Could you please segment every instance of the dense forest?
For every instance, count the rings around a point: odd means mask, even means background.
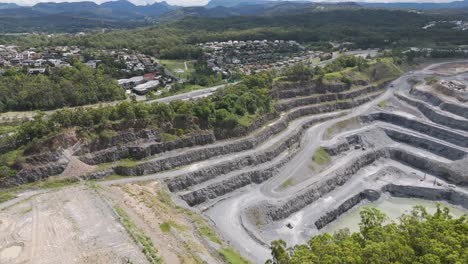
[[[272,242],[272,259],[266,262],[272,264],[288,264],[319,263],[323,264],[340,263],[408,263],[429,264],[442,263],[446,264],[453,263],[468,263],[468,220],[466,215],[456,218],[451,215],[448,208],[437,207],[437,211],[433,214],[428,213],[425,208],[417,206],[409,213],[401,216],[398,223],[394,222],[389,223],[385,215],[375,208],[367,208],[360,212],[361,220],[359,225],[360,231],[352,234],[346,228],[331,235],[327,233],[313,237],[305,244],[297,245],[289,249],[285,242],[280,240]]]
[[[46,110],[55,109],[67,106],[79,106],[101,102],[112,101],[125,98],[124,90],[109,76],[104,74],[102,70],[94,70],[89,68],[78,62],[74,62],[72,67],[68,67],[48,70],[45,74],[33,75],[28,74],[26,69],[18,71],[12,69],[6,70],[4,74],[0,78],[0,112],[13,111],[36,110]]]
[[[355,47],[366,48],[388,48],[417,46],[430,47],[452,47],[465,44],[468,40],[468,33],[463,31],[444,26],[437,26],[426,29],[421,28],[430,21],[450,18],[404,11],[355,8],[357,9],[339,9],[320,12],[314,11],[306,11],[296,14],[285,14],[277,16],[234,16],[222,18],[194,17],[187,17],[179,21],[155,26],[130,30],[115,30],[110,32],[89,34],[85,36],[76,36],[65,34],[50,36],[43,34],[32,34],[21,36],[0,36],[0,43],[18,43],[24,47],[38,47],[48,45],[77,45],[81,47],[96,48],[128,48],[165,58],[177,59],[182,58],[198,58],[202,51],[193,44],[215,40],[219,41],[232,39],[241,40],[266,39],[271,40],[279,39],[294,40],[304,43],[321,43],[330,41],[353,42]]]

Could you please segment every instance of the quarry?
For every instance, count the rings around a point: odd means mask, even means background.
[[[105,143],[81,145],[71,141],[70,146],[60,154],[49,154],[31,159],[32,166],[18,175],[0,182],[0,187],[9,188],[47,178],[56,180],[73,179],[72,184],[57,188],[23,191],[15,198],[0,205],[0,263],[63,263],[63,259],[73,259],[73,263],[155,263],[156,254],[167,263],[223,263],[228,255],[234,252],[253,263],[263,263],[270,258],[270,242],[281,238],[291,245],[305,242],[313,235],[348,227],[355,230],[356,210],[363,206],[377,206],[384,211],[409,210],[412,205],[421,203],[430,207],[439,202],[454,209],[457,215],[468,211],[468,61],[449,61],[429,64],[417,69],[393,76],[384,76],[377,81],[359,80],[352,87],[335,83],[320,86],[312,84],[286,84],[272,91],[276,111],[244,130],[231,131],[231,135],[207,131],[170,141],[159,141],[161,136],[150,130],[122,134]],[[149,241],[158,249],[153,253],[143,250]]]

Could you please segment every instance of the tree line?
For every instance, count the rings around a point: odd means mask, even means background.
[[[307,243],[288,247],[284,241],[280,240],[272,242],[271,246],[272,258],[266,263],[273,264],[289,264],[318,263],[322,264],[349,263],[380,263],[453,264],[468,263],[468,219],[466,215],[456,218],[451,215],[448,208],[441,208],[439,204],[435,213],[430,215],[424,207],[417,206],[409,214],[404,214],[399,218],[399,222],[389,222],[385,214],[374,208],[366,208],[360,212],[361,220],[359,227],[359,231],[351,234],[347,228],[331,234],[326,233],[312,237]]]
[[[12,68],[7,70],[0,78],[0,112],[13,111],[42,110],[49,110],[69,106],[79,106],[96,103],[124,99],[125,95],[124,90],[118,86],[115,80],[101,70],[94,70],[89,68],[78,62],[75,62],[72,67],[58,68],[60,69],[48,68],[45,74],[32,75],[27,73],[27,68],[19,71]]]

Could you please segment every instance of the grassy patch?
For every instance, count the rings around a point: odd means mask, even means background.
[[[382,101],[378,103],[378,106],[382,108],[385,108],[386,106],[386,101]]]
[[[293,179],[290,178],[286,180],[279,186],[280,189],[284,189],[292,185],[293,183]]]
[[[250,212],[255,221],[255,225],[258,227],[262,226],[264,224],[261,218],[261,214],[259,210],[255,209],[251,209]]]
[[[113,163],[109,162],[107,163],[103,163],[99,164],[97,170],[100,171],[106,170],[110,168],[111,168]]]
[[[340,121],[329,127],[327,129],[323,135],[323,139],[329,139],[335,134],[336,134],[345,129],[349,126],[355,126],[359,124],[360,120],[359,118],[355,117],[348,119],[341,121]]]
[[[17,126],[1,125],[0,128],[0,135],[6,134],[8,133],[12,133],[16,131],[17,127]]]
[[[114,174],[115,175],[110,175],[99,180],[100,181],[104,181],[117,180],[126,178],[130,178],[132,177],[128,177]]]
[[[159,256],[157,255],[158,251],[154,246],[152,241],[149,237],[145,235],[143,230],[135,225],[130,219],[127,214],[121,207],[115,206],[115,210],[119,216],[121,221],[123,225],[134,241],[141,245],[143,249],[142,250],[149,262],[153,264],[158,264],[162,262]]]
[[[22,209],[20,213],[23,215],[28,213],[32,211],[32,207],[28,207],[23,209]]]
[[[0,203],[4,203],[5,202],[13,199],[17,197],[11,192],[5,191],[7,192],[0,192]]]
[[[223,257],[227,263],[234,264],[245,264],[250,263],[250,262],[246,260],[237,252],[236,252],[231,248],[224,247],[220,249],[219,248],[219,252]]]
[[[425,77],[424,79],[427,85],[431,85],[438,81],[439,79],[435,76],[428,76],[430,77]]]
[[[68,178],[66,179],[62,179],[58,180],[48,179],[32,183],[26,184],[16,187],[11,188],[0,192],[0,203],[1,203],[17,198],[16,192],[17,193],[24,191],[28,189],[51,189],[60,188],[79,183],[75,178]]]
[[[253,121],[255,121],[257,116],[255,115],[251,115],[247,114],[238,119],[239,124],[242,126],[247,127],[251,125]]]
[[[205,224],[204,223],[199,225],[198,224],[198,229],[201,235],[207,238],[211,241],[217,244],[221,244],[221,242],[214,231]]]
[[[28,186],[44,189],[53,189],[60,188],[79,183],[77,182],[79,181],[75,178],[67,178],[65,179],[54,180],[52,179],[46,179],[42,181],[37,182],[30,185]]]
[[[171,228],[171,226],[169,222],[163,222],[165,223],[161,223],[159,226],[162,232],[166,233],[170,232]]]
[[[157,195],[159,200],[164,204],[173,208],[177,207],[176,206],[174,202],[172,200],[169,193],[166,191],[161,189],[157,191]]]
[[[185,61],[183,60],[160,60],[160,63],[170,71],[176,76],[183,79],[188,79],[190,76],[194,71],[193,63],[189,61],[186,62],[187,66],[187,71],[185,68]]]
[[[330,157],[328,153],[321,147],[317,149],[312,158],[313,161],[319,165],[324,165],[329,163],[330,161]]]
[[[176,222],[172,221],[169,221],[159,224],[161,231],[165,233],[170,232],[171,229],[174,228],[179,231],[184,231],[185,229],[185,227],[177,224]]]
[[[138,161],[136,161],[132,159],[123,159],[118,162],[118,166],[125,167],[133,167],[139,164]]]
[[[178,139],[178,137],[174,135],[166,133],[162,133],[161,135],[162,141],[166,142],[173,141],[174,141]]]

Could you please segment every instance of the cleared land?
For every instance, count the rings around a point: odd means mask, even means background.
[[[49,245],[60,245],[62,251],[75,257],[77,264],[90,258],[98,263],[125,263],[127,256],[135,263],[144,263],[159,258],[168,263],[195,263],[200,260],[209,263],[242,263],[247,259],[259,264],[269,258],[269,242],[281,238],[290,244],[302,243],[354,207],[388,197],[408,197],[447,202],[463,211],[468,208],[467,174],[468,130],[466,113],[468,106],[429,88],[422,80],[434,75],[434,67],[451,67],[443,63],[406,74],[388,84],[376,86],[377,82],[323,94],[312,91],[306,87],[287,87],[280,91],[275,106],[280,113],[279,117],[266,123],[245,137],[180,148],[148,156],[136,161],[124,162],[126,166],[102,165],[102,152],[93,154],[95,166],[121,174],[96,183],[73,186],[33,196],[0,211],[0,255],[15,264],[31,260],[31,256],[44,256],[44,263],[57,263],[64,255],[48,253]],[[35,233],[34,223],[45,214],[53,215],[54,223],[38,222],[48,228]],[[42,241],[52,241],[35,247],[33,242],[39,236]],[[409,79],[421,80],[420,84],[411,85]],[[87,213],[86,217],[73,214],[74,211]],[[388,81],[392,77],[383,75],[378,77]],[[137,141],[139,148],[149,142]],[[119,246],[103,248],[106,243]],[[85,251],[85,256],[79,255],[77,249]],[[335,82],[341,75],[328,78]],[[116,154],[116,149],[109,149],[112,154]],[[455,69],[452,75],[460,77]],[[93,249],[85,248],[91,242]],[[64,235],[56,238],[55,233]],[[112,228],[102,228],[103,224]]]

